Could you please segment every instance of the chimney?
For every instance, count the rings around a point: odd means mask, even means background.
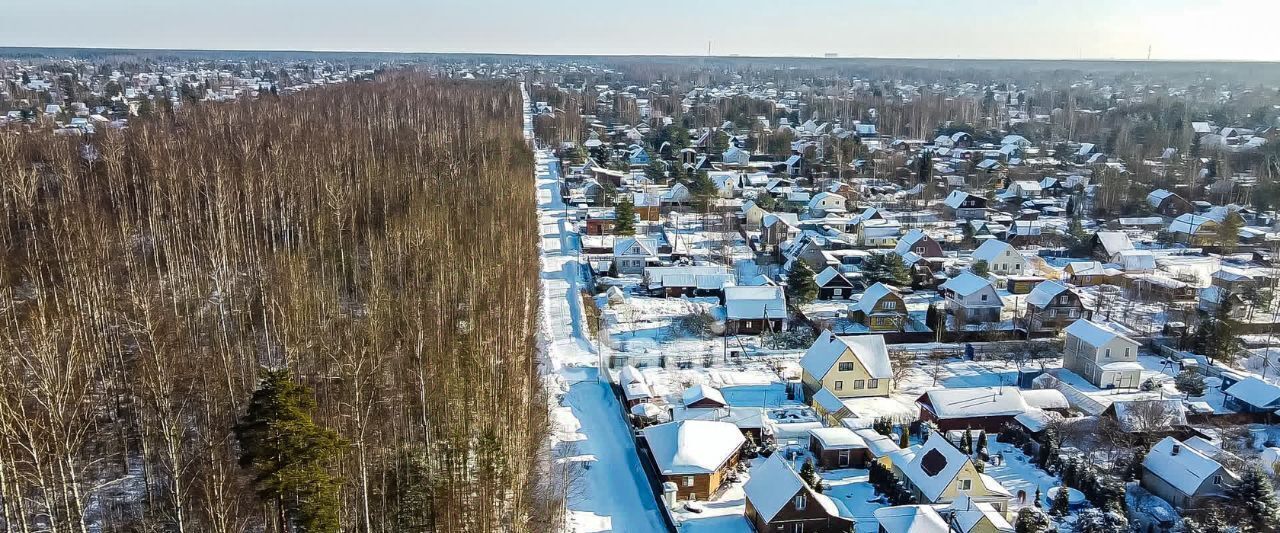
[[[1171,456],[1176,456],[1180,453],[1181,449],[1181,444],[1173,444],[1171,452]]]

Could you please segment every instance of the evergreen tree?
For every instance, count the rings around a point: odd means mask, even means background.
[[[650,161],[645,168],[644,171],[646,178],[655,183],[665,183],[667,179],[666,173],[667,165],[661,158],[655,156]]]
[[[1035,492],[1033,505],[1037,509],[1041,509],[1043,505],[1042,500],[1042,495],[1041,491],[1039,487],[1037,487]]]
[[[1052,530],[1052,525],[1048,517],[1037,509],[1028,507],[1020,509],[1014,524],[1016,533],[1046,533]]]
[[[821,480],[817,474],[811,460],[806,459],[800,470],[799,474],[803,481],[812,488],[817,490]]]
[[[905,449],[910,446],[910,437],[909,428],[904,425],[901,429],[899,440],[899,446],[901,449]]]
[[[234,429],[240,448],[240,465],[253,471],[255,488],[262,499],[273,504],[285,530],[292,529],[300,533],[334,533],[339,531],[338,510],[338,490],[342,482],[330,472],[330,464],[337,458],[344,444],[334,430],[315,425],[311,413],[316,407],[314,396],[310,388],[293,382],[287,369],[266,371],[259,388],[254,392],[246,412]]]
[[[967,427],[961,436],[959,449],[967,455],[972,453],[972,439],[970,431]]]
[[[910,270],[901,256],[895,253],[885,255],[883,261],[885,272],[882,281],[900,286],[906,286],[910,284],[912,279]]]
[[[1241,475],[1239,484],[1228,487],[1227,492],[1228,497],[1245,511],[1247,521],[1255,529],[1261,531],[1274,531],[1280,528],[1280,501],[1277,497],[1269,478],[1257,464],[1249,464]]]
[[[804,261],[796,260],[793,264],[790,274],[788,275],[786,288],[788,300],[795,305],[802,305],[811,302],[817,296],[818,288],[814,278],[814,273]]]
[[[977,455],[985,460],[987,454],[986,447],[987,449],[986,443],[987,437],[984,431],[980,431],[975,443],[975,452]]]
[[[729,149],[730,143],[730,136],[722,130],[718,130],[711,134],[710,145],[709,149],[712,154],[722,154]]]
[[[1052,516],[1060,517],[1066,516],[1069,511],[1069,495],[1067,485],[1060,485],[1053,495],[1049,512]]]
[[[1081,511],[1076,522],[1076,533],[1112,533],[1128,531],[1129,525],[1128,519],[1122,513],[1104,511],[1093,508]]]
[[[884,259],[880,254],[872,253],[864,258],[860,266],[860,270],[864,278],[869,284],[883,280],[887,275],[887,270]]]
[[[989,267],[988,263],[984,260],[978,260],[973,263],[970,268],[970,271],[974,274],[980,277],[986,277],[989,273]]]
[[[701,211],[705,212],[708,208],[712,198],[717,194],[718,190],[714,182],[705,171],[698,171],[695,175],[689,186],[689,190],[693,198],[695,206]]]
[[[1216,236],[1216,243],[1221,249],[1222,253],[1230,253],[1234,252],[1239,242],[1239,232],[1243,226],[1243,220],[1237,213],[1228,213],[1223,222],[1218,225]]]
[[[1215,508],[1210,508],[1209,510],[1198,517],[1186,517],[1183,521],[1183,533],[1240,533],[1242,530],[1239,526],[1228,524],[1219,510]]]
[[[1188,368],[1179,373],[1175,380],[1175,385],[1178,390],[1190,396],[1202,396],[1206,388],[1205,381],[1196,370]]]
[[[615,206],[615,219],[614,232],[619,235],[634,235],[636,214],[631,194],[623,193]]]
[[[432,488],[433,481],[430,475],[429,459],[425,450],[411,449],[402,453],[400,458],[395,464],[395,469],[389,478],[390,489],[391,513],[395,531],[409,533],[428,533],[435,530],[435,519]]]

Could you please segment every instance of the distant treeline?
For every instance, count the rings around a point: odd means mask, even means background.
[[[535,338],[538,303],[538,229],[532,191],[532,156],[521,135],[522,97],[513,83],[456,82],[399,74],[282,97],[162,109],[121,131],[106,129],[87,139],[36,132],[0,136],[0,485],[0,532],[293,531],[301,508],[335,517],[337,524],[307,531],[417,532],[553,531],[563,515],[563,483],[547,466],[548,403],[538,378]],[[298,451],[281,457],[247,454],[236,424],[276,420],[277,445]],[[287,369],[264,381],[265,369]]]

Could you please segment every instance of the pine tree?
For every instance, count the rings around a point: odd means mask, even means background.
[[[1036,509],[1041,509],[1043,505],[1042,500],[1042,495],[1041,491],[1039,487],[1037,487],[1034,497],[1034,502],[1033,504]]]
[[[786,288],[788,300],[795,305],[802,305],[813,301],[818,292],[818,287],[814,279],[814,273],[804,261],[798,260],[793,263],[790,274],[788,275]]]
[[[1239,232],[1243,226],[1243,220],[1237,213],[1228,213],[1223,222],[1218,225],[1216,236],[1216,243],[1221,249],[1222,253],[1230,253],[1234,252],[1239,242]]]
[[[873,253],[865,257],[860,266],[860,270],[864,278],[869,282],[877,282],[882,280],[886,277],[887,271],[884,259],[880,254]]]
[[[1228,487],[1227,494],[1230,499],[1242,507],[1246,514],[1248,522],[1258,531],[1273,531],[1280,528],[1280,502],[1268,477],[1257,464],[1249,464],[1241,475],[1239,484]]]
[[[660,157],[654,156],[646,166],[644,170],[644,174],[651,182],[658,183],[665,183],[667,179],[666,173],[667,165]]]
[[[811,488],[820,491],[819,487],[821,479],[817,474],[811,460],[806,459],[800,470],[799,475]]]
[[[1069,511],[1069,497],[1067,485],[1060,485],[1054,494],[1052,499],[1049,513],[1054,516],[1061,517],[1066,516]]]
[[[260,498],[274,505],[282,523],[290,525],[300,533],[333,533],[339,531],[338,512],[338,490],[342,482],[330,472],[330,466],[345,445],[334,430],[315,425],[311,414],[316,406],[314,396],[310,388],[293,382],[287,369],[266,371],[259,389],[253,394],[246,413],[234,428],[240,447],[240,466],[254,471],[254,483]]]
[[[629,194],[622,194],[615,206],[615,219],[614,230],[617,235],[634,235],[636,214],[631,195]]]
[[[895,253],[885,255],[883,262],[885,270],[883,281],[895,284],[899,286],[905,286],[910,284],[912,280],[911,272],[902,257]]]
[[[910,437],[909,430],[907,426],[903,426],[900,433],[899,442],[899,447],[906,450],[910,445],[909,439]]]
[[[695,206],[701,211],[706,211],[709,207],[711,199],[718,192],[718,188],[705,171],[698,171],[689,186],[689,190],[693,198]]]
[[[989,267],[988,263],[984,260],[978,260],[973,263],[970,268],[970,271],[974,274],[980,277],[986,277],[989,272]]]
[[[1183,370],[1175,379],[1175,385],[1178,390],[1190,396],[1200,396],[1204,394],[1206,386],[1204,380],[1196,370],[1188,368]]]
[[[1016,533],[1045,533],[1052,530],[1052,525],[1048,517],[1036,508],[1021,508],[1018,513],[1014,524]]]
[[[972,439],[970,431],[967,427],[961,436],[959,449],[967,455],[972,453]]]
[[[985,459],[986,455],[986,443],[987,437],[984,431],[980,431],[976,440],[975,445],[975,453],[980,457]]]

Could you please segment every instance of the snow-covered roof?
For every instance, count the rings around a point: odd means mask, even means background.
[[[1063,293],[1070,290],[1067,286],[1057,281],[1048,280],[1037,284],[1034,289],[1030,292],[1026,298],[1026,302],[1031,305],[1041,308],[1048,306],[1054,298]]]
[[[800,361],[801,367],[811,375],[820,380],[829,372],[839,358],[847,351],[851,351],[873,379],[891,379],[892,369],[888,356],[883,335],[836,336],[828,330],[824,330],[807,351]]]
[[[644,270],[648,287],[652,288],[675,287],[679,288],[686,287],[708,290],[719,289],[726,285],[733,285],[734,275],[729,271],[728,267],[716,265],[717,266],[691,266],[649,267]]]
[[[1100,348],[1117,338],[1121,338],[1128,344],[1139,346],[1137,342],[1108,326],[1085,319],[1081,319],[1074,322],[1064,329],[1065,334],[1078,338],[1086,344],[1095,348]]]
[[[1195,495],[1200,486],[1221,469],[1222,465],[1193,448],[1184,445],[1172,437],[1166,437],[1154,445],[1144,458],[1143,465],[1147,470],[1186,495]]]
[[[785,318],[787,313],[784,293],[782,288],[777,286],[737,286],[724,288],[726,313],[729,319]]]
[[[973,195],[967,192],[959,190],[953,190],[944,200],[944,204],[953,209],[958,209],[962,206],[964,201]]]
[[[825,388],[821,388],[813,394],[812,400],[814,404],[829,413],[835,413],[840,411],[845,408],[843,402],[829,390]]]
[[[1125,250],[1118,253],[1119,263],[1124,271],[1146,270],[1153,270],[1157,267],[1154,255],[1150,251],[1144,250]]]
[[[816,276],[814,280],[817,286],[824,286],[835,279],[844,276],[838,270],[833,267],[829,266]]]
[[[877,282],[866,289],[858,302],[852,306],[853,310],[860,311],[867,315],[871,315],[875,305],[883,298],[888,295],[893,293],[892,289],[883,283]]]
[[[991,263],[1000,255],[1006,251],[1017,253],[1010,244],[1002,241],[992,239],[985,241],[974,250],[971,255],[976,260],[982,260]]]
[[[937,533],[946,532],[950,529],[947,523],[933,507],[925,505],[904,505],[906,506],[884,507],[876,509],[873,514],[880,526],[880,530],[886,533]]]
[[[1226,394],[1255,407],[1262,408],[1270,408],[1280,401],[1280,387],[1251,376],[1232,385],[1225,390]]]
[[[969,271],[964,271],[955,277],[948,280],[941,285],[940,288],[952,291],[962,296],[967,296],[978,292],[982,290],[992,288],[990,281]]]
[[[1019,391],[1025,401],[1030,407],[1041,409],[1066,409],[1070,407],[1068,400],[1062,392],[1056,389],[1031,389]]]
[[[781,453],[775,453],[763,462],[750,470],[750,477],[743,487],[745,496],[763,520],[767,522],[773,519],[777,514],[797,493],[806,488],[805,483],[786,461]]]
[[[615,241],[613,251],[615,256],[620,255],[634,255],[657,256],[657,243],[655,239],[644,237],[629,237]]]
[[[1147,199],[1148,202],[1151,207],[1159,207],[1162,202],[1167,198],[1174,195],[1173,192],[1163,189],[1157,189],[1148,194]]]
[[[1202,225],[1211,222],[1219,222],[1209,217],[1188,213],[1177,217],[1169,226],[1169,231],[1176,233],[1193,234],[1197,232]]]
[[[694,403],[704,400],[708,400],[716,403],[720,405],[728,405],[721,391],[714,387],[702,384],[697,384],[684,390],[682,394],[682,402],[684,406],[688,406]]]
[[[940,419],[1004,416],[1013,416],[1033,409],[1024,399],[1019,389],[1015,387],[996,387],[950,388],[930,390],[923,396],[928,399],[928,408]]]
[[[1062,417],[1056,413],[1039,409],[1032,410],[1015,416],[1015,420],[1032,432],[1038,432],[1047,428],[1050,423],[1056,419]]]
[[[1068,263],[1066,268],[1070,269],[1072,275],[1107,275],[1107,270],[1104,264],[1098,261],[1075,261]]]
[[[854,430],[855,434],[862,438],[874,457],[882,457],[892,452],[899,451],[900,449],[896,442],[891,438],[881,434],[870,428],[863,428]]]
[[[971,459],[952,445],[940,434],[934,433],[916,451],[913,459],[900,467],[902,472],[923,495],[928,502],[936,501],[964,466]]]
[[[971,532],[985,517],[997,531],[1011,532],[1015,529],[991,503],[983,502],[973,502],[966,494],[961,494],[954,499],[949,507],[951,520],[960,527],[962,533]]]
[[[1110,231],[1100,231],[1095,234],[1099,242],[1105,250],[1108,257],[1125,250],[1132,250],[1134,247],[1127,234],[1122,232]]]
[[[867,444],[863,439],[850,429],[843,427],[824,427],[809,429],[810,435],[819,441],[824,449],[863,448],[868,448]]]
[[[688,420],[649,426],[642,431],[662,475],[703,474],[714,472],[739,450],[745,441],[742,433],[735,425],[723,422],[696,420]]]
[[[894,250],[900,256],[910,252],[917,242],[927,237],[926,233],[922,229],[916,228],[908,231],[899,238]]]

